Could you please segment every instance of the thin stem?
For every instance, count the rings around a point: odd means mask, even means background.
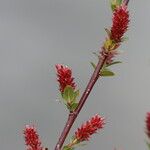
[[[83,106],[93,87],[95,83],[99,77],[99,73],[103,66],[107,57],[106,55],[104,58],[99,59],[99,61],[92,76],[91,77],[91,78],[81,98],[78,105],[77,109],[73,112],[69,114],[68,119],[61,135],[57,144],[56,145],[55,150],[61,150],[61,149],[66,138],[74,122]]]
[[[99,61],[91,78],[82,96],[79,102],[77,109],[75,111],[78,115],[79,113],[88,97],[91,91],[97,80],[100,76],[99,75],[100,71],[105,63],[105,62],[107,58],[107,56],[104,57],[100,59],[99,60]]]
[[[129,2],[129,0],[124,0],[124,2],[127,6]]]
[[[99,77],[99,73],[105,63],[105,62],[107,58],[107,54],[106,56],[100,59],[99,60],[99,61],[94,71],[84,92],[75,111],[70,113],[68,117],[68,119],[63,130],[59,139],[55,147],[55,150],[61,150],[61,149],[68,134],[72,126],[80,112],[90,93],[97,80]],[[127,6],[129,2],[129,0],[124,0],[124,2]]]

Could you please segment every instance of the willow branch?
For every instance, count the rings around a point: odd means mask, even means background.
[[[94,72],[93,73],[89,82],[80,100],[78,106],[75,111],[70,113],[68,117],[68,119],[61,135],[57,144],[56,145],[55,150],[61,150],[61,146],[62,147],[65,140],[75,120],[83,106],[87,99],[92,89],[95,84],[95,83],[100,76],[99,77],[99,73],[103,66],[107,57],[106,55],[104,58],[99,59],[99,61],[96,67]]]
[[[61,150],[61,149],[68,134],[72,126],[80,112],[83,107],[84,103],[85,103],[97,80],[100,76],[99,75],[100,72],[103,67],[108,56],[107,55],[105,56],[100,59],[99,60],[97,65],[91,77],[83,94],[82,95],[78,105],[76,109],[77,110],[75,110],[69,114],[68,119],[63,130],[59,139],[55,147],[55,150]],[[124,2],[127,6],[129,1],[129,0],[124,0]]]

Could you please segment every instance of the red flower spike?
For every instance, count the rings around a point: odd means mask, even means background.
[[[113,13],[113,25],[112,25],[110,38],[116,42],[119,43],[117,42],[121,42],[121,39],[126,31],[127,31],[129,22],[129,13],[127,9],[127,6],[124,4],[122,4],[122,5],[116,8]]]
[[[149,138],[150,138],[150,112],[148,112],[146,118],[146,122],[145,120],[146,124],[146,133]]]
[[[35,127],[33,126],[26,125],[26,126],[23,133],[24,133],[25,142],[27,146],[27,150],[42,150],[43,148],[41,145],[41,140],[40,142],[39,136]]]
[[[104,124],[105,124],[104,119],[105,118],[100,117],[102,116],[96,115],[94,116],[88,121],[79,128],[77,130],[75,133],[75,139],[76,139],[80,142],[84,141],[88,141],[91,135],[97,132],[97,130],[103,128]]]
[[[61,65],[62,64],[58,64],[56,65],[57,77],[57,81],[59,82],[60,92],[64,92],[65,87],[69,85],[70,86],[74,89],[75,89],[76,85],[75,86],[74,78],[72,76],[72,71],[69,67]]]

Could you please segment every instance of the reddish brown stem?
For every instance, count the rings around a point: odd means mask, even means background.
[[[124,0],[124,2],[127,6],[129,2],[129,0]]]
[[[99,78],[99,75],[100,71],[105,63],[105,62],[107,58],[107,56],[106,56],[102,58],[100,58],[98,63],[95,69],[87,86],[79,102],[77,109],[73,112],[72,112],[69,114],[68,119],[63,130],[59,139],[55,147],[55,150],[61,150],[61,149],[66,138],[74,122],[81,110],[89,95],[98,78]],[[124,0],[124,2],[127,6],[129,1],[129,0]]]
[[[57,144],[56,145],[55,150],[61,150],[61,149],[66,138],[75,120],[83,106],[93,87],[95,83],[99,77],[99,73],[103,66],[107,57],[106,55],[105,57],[100,59],[90,80],[80,100],[77,108],[74,112],[70,113],[67,121],[63,131],[61,135]]]

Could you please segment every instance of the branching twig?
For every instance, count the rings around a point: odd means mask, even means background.
[[[105,62],[107,56],[106,56],[102,59],[100,59],[94,72],[84,92],[80,100],[77,108],[74,112],[70,113],[67,121],[63,131],[55,148],[55,150],[60,150],[70,130],[75,120],[78,115],[84,104],[87,99],[87,98],[91,91],[95,83],[99,77],[99,73]]]
[[[61,149],[66,138],[74,122],[81,110],[89,95],[98,78],[99,78],[99,75],[100,71],[105,63],[106,60],[108,56],[106,55],[100,59],[99,60],[99,61],[92,76],[91,77],[91,78],[82,96],[76,109],[77,110],[75,110],[69,114],[68,119],[64,128],[58,141],[56,145],[55,150],[61,150]],[[124,2],[127,6],[129,1],[129,0],[124,0]]]

